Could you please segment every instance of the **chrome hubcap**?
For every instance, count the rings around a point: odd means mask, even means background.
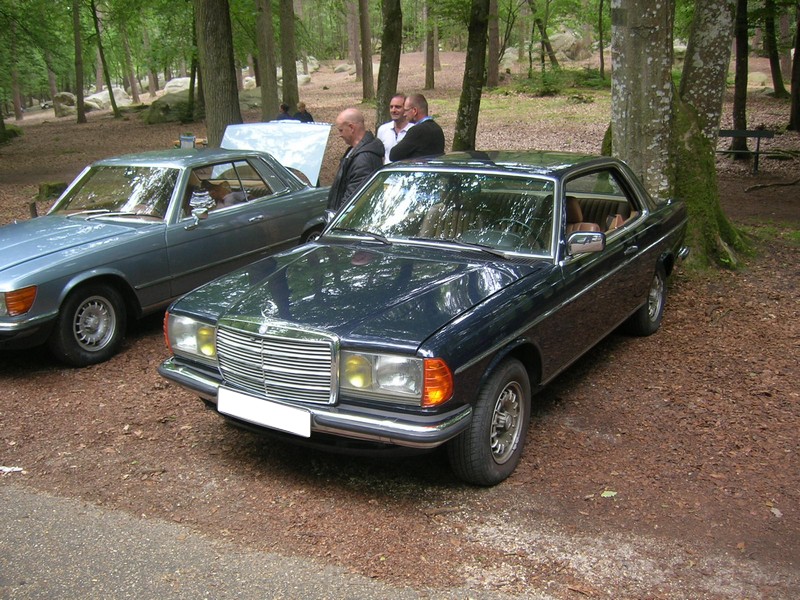
[[[660,311],[663,296],[664,282],[661,277],[655,275],[649,294],[648,303],[648,313],[651,321],[655,320]]]
[[[505,463],[512,455],[518,444],[521,433],[520,424],[522,420],[522,390],[517,382],[509,382],[499,395],[496,402],[492,420],[490,435],[491,450],[494,460],[499,464]]]
[[[87,351],[98,351],[108,344],[114,333],[116,316],[112,306],[102,297],[94,296],[86,300],[76,311],[73,326],[73,330],[78,346]]]

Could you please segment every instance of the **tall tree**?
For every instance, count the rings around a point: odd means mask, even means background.
[[[423,7],[424,45],[425,67],[425,79],[424,90],[433,90],[435,87],[435,61],[434,24],[434,20],[431,15],[431,4],[430,0],[425,0]]]
[[[77,123],[82,124],[87,122],[84,99],[83,55],[83,48],[81,30],[81,20],[80,16],[81,0],[72,0],[72,19],[74,39],[75,72],[76,90],[76,105]]]
[[[488,38],[487,73],[487,80],[486,84],[489,89],[496,88],[499,84],[500,39],[499,26],[498,0],[490,0],[489,7]]]
[[[796,24],[795,33],[794,56],[792,66],[790,117],[788,127],[789,130],[800,131],[800,5],[798,5],[796,12]]]
[[[228,0],[194,0],[195,12],[195,21],[202,90],[204,100],[208,141],[209,147],[219,147],[227,125],[242,123],[236,79],[231,24]]]
[[[381,54],[378,77],[377,94],[376,123],[380,124],[390,120],[389,108],[390,100],[397,91],[397,86],[401,55],[403,18],[400,0],[382,0],[383,30],[381,40]]]
[[[735,24],[735,68],[733,110],[733,129],[746,130],[747,126],[746,108],[747,96],[749,46],[747,0],[737,0]],[[732,138],[730,149],[735,151],[744,152],[748,151],[747,138]],[[740,154],[736,156],[743,157],[747,155]]]
[[[483,83],[486,56],[489,9],[489,0],[471,0],[467,53],[461,93],[456,119],[455,130],[453,144],[453,150],[475,150],[475,144]]]
[[[121,118],[122,115],[116,103],[114,91],[112,85],[110,74],[103,47],[101,32],[102,30],[100,18],[95,0],[91,0],[90,6],[96,35],[97,51],[102,71],[103,76],[105,80],[111,106],[113,114],[115,118]]]
[[[258,57],[257,66],[260,85],[261,107],[261,114],[262,120],[267,121],[273,119],[278,112],[279,106],[275,52],[274,30],[272,16],[272,5],[271,0],[255,0],[257,15],[256,38],[258,50]]]
[[[784,85],[781,69],[781,65],[776,24],[776,9],[775,0],[765,0],[764,21],[764,37],[766,50],[769,58],[774,94],[778,98],[788,98],[789,94]]]
[[[295,30],[295,18],[292,0],[280,0],[280,12],[279,17],[280,21],[281,41],[282,91],[283,102],[289,105],[291,114],[296,110],[296,106],[299,101],[299,93],[297,77]]]
[[[369,9],[369,4],[368,0],[359,0],[359,17],[361,44],[362,70],[362,94],[364,100],[370,100],[375,97],[373,72],[372,63],[372,56],[371,31]]]

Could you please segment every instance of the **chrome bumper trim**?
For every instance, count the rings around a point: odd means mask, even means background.
[[[463,406],[443,414],[408,416],[391,413],[386,409],[380,414],[368,414],[337,406],[303,404],[299,405],[311,413],[311,432],[420,449],[434,448],[455,437],[468,427],[472,413],[472,406]],[[164,377],[199,395],[203,399],[216,404],[220,381],[199,371],[177,363],[170,357],[159,366],[158,371]]]

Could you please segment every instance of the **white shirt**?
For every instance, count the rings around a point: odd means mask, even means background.
[[[402,140],[406,133],[414,124],[412,123],[407,123],[398,133],[395,129],[395,121],[390,121],[379,126],[376,137],[382,141],[385,151],[384,164],[388,164],[390,162],[389,155],[391,149],[401,140]]]

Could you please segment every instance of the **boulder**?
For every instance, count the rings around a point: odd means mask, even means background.
[[[53,99],[53,104],[54,112],[56,117],[64,117],[74,115],[77,113],[76,98],[72,93],[66,92],[58,92]]]
[[[178,77],[180,78],[175,78],[166,83],[163,89],[164,94],[173,94],[188,90],[190,85],[191,77]],[[197,82],[195,82],[195,89],[197,89]]]
[[[86,106],[99,110],[111,108],[111,98],[108,89],[101,92],[87,96],[84,100]],[[119,107],[129,106],[133,103],[130,97],[123,88],[115,86],[113,89],[114,99],[118,108]]]
[[[150,124],[154,124],[172,122],[182,122],[187,120],[189,93],[188,88],[184,90],[176,93],[166,94],[156,99],[145,113],[143,118],[145,123]]]

